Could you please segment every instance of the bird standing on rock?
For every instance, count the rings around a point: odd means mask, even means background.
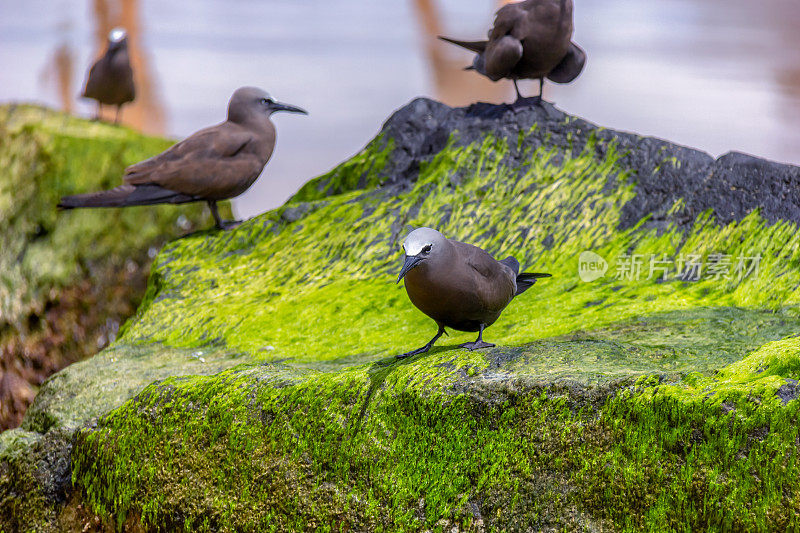
[[[236,197],[248,189],[258,177],[273,153],[276,139],[276,129],[270,118],[273,113],[280,111],[307,114],[303,109],[273,100],[267,92],[254,87],[244,87],[236,90],[229,101],[227,121],[199,131],[160,154],[127,168],[123,177],[124,184],[108,191],[63,197],[58,206],[62,208],[117,207],[171,203],[178,204],[199,201],[207,201],[218,229],[227,229],[237,226],[238,222],[220,220],[216,202]]]
[[[107,48],[103,56],[94,63],[89,72],[82,96],[86,98],[94,99],[97,103],[96,119],[100,120],[102,105],[116,105],[115,125],[119,121],[121,108],[125,104],[135,99],[135,88],[132,69],[129,60],[127,34],[123,28],[115,28],[109,33]]]
[[[435,321],[439,327],[436,335],[424,347],[396,356],[402,358],[427,352],[445,331],[445,327],[468,332],[479,332],[478,339],[474,342],[462,344],[461,347],[471,350],[495,346],[482,340],[483,330],[494,323],[511,300],[532,286],[540,278],[550,277],[550,274],[534,273],[519,273],[519,263],[511,256],[499,262],[485,251],[475,246],[448,239],[439,232],[430,228],[419,228],[410,233],[404,240],[405,260],[397,281],[405,279],[405,287],[411,302],[420,310]]]
[[[528,103],[520,94],[517,84],[518,79],[538,79],[540,83],[540,94],[533,98],[533,103],[541,104],[545,77],[557,83],[569,83],[581,73],[586,60],[586,53],[571,40],[573,32],[573,0],[527,0],[519,3],[508,4],[497,11],[494,26],[489,33],[489,39],[485,41],[461,41],[443,37],[441,39],[477,53],[472,66],[468,67],[495,81],[505,78],[513,81],[518,99],[514,106]]]

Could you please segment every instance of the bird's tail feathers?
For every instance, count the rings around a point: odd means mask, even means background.
[[[456,45],[467,49],[476,53],[483,53],[486,49],[488,41],[463,41],[457,40],[442,36],[438,36],[439,39]]]
[[[515,295],[516,296],[521,294],[536,283],[537,279],[552,277],[552,274],[542,273],[521,273],[517,275],[516,280],[517,289]]]
[[[189,202],[197,200],[195,197],[175,192],[152,184],[138,186],[127,184],[109,190],[63,197],[57,206],[62,209],[85,208],[118,207],[148,205],[167,203],[176,204]]]

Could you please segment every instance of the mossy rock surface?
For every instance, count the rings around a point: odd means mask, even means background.
[[[210,223],[201,206],[144,208],[125,210],[84,210],[60,212],[55,208],[61,196],[117,186],[127,165],[158,153],[172,143],[168,140],[144,136],[126,128],[80,120],[61,113],[30,105],[0,105],[0,326],[0,343],[2,386],[0,390],[0,429],[17,426],[40,385],[48,376],[71,363],[86,358],[113,341],[120,324],[134,313],[145,291],[151,259],[164,242]]]
[[[43,387],[20,429],[0,436],[3,488],[17,495],[23,477],[29,494],[1,517],[8,529],[35,522],[41,531],[99,520],[109,527],[196,531],[320,530],[788,530],[800,528],[800,503],[797,381],[800,376],[800,303],[799,170],[735,154],[718,159],[658,140],[600,129],[548,106],[516,113],[500,105],[453,109],[428,100],[415,100],[388,121],[381,135],[351,160],[305,186],[286,206],[246,222],[234,231],[196,234],[168,243],[154,261],[145,301],[109,349],[56,375]],[[526,269],[553,273],[516,300],[485,334],[497,347],[473,353],[457,348],[472,335],[453,332],[428,353],[400,362],[394,355],[424,343],[436,331],[433,323],[413,308],[395,277],[401,261],[399,243],[409,227],[432,226],[451,237],[482,246],[499,258],[514,254]],[[608,262],[606,275],[588,283],[579,277],[579,256],[589,250]],[[49,459],[46,480],[29,464],[51,457],[70,457],[71,464]],[[691,266],[696,255],[705,264],[696,281]]]

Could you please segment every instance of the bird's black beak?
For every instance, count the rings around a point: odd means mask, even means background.
[[[423,258],[418,255],[416,256],[406,256],[404,264],[398,276],[397,283],[401,281],[407,273],[419,264],[423,259]]]
[[[301,108],[287,104],[279,102],[272,102],[269,107],[272,112],[284,111],[294,113],[298,113],[308,115],[307,111]]]

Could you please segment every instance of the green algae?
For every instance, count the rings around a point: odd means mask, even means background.
[[[101,417],[78,433],[71,479],[91,509],[119,527],[131,519],[148,529],[227,530],[543,530],[732,530],[797,529],[798,525],[797,400],[782,401],[777,390],[800,375],[797,333],[800,248],[796,224],[768,224],[755,212],[738,222],[720,226],[706,213],[688,227],[618,229],[622,207],[633,197],[633,177],[616,145],[594,138],[578,152],[542,146],[510,158],[508,142],[488,134],[482,142],[459,148],[453,143],[420,167],[416,181],[405,192],[387,191],[379,174],[392,150],[375,141],[352,161],[306,187],[288,206],[253,219],[231,232],[194,234],[168,244],[155,260],[146,299],[116,345],[95,359],[104,373],[75,403],[92,408],[74,413],[68,399],[76,384],[52,380],[26,426],[39,430]],[[399,362],[392,355],[424,343],[434,331],[433,323],[414,309],[393,279],[405,230],[418,225],[434,226],[449,236],[478,244],[500,257],[515,254],[525,269],[553,273],[513,303],[486,336],[499,347],[474,354],[455,347],[470,336],[455,332],[427,354]],[[714,277],[694,282],[646,275],[619,280],[626,256],[656,257],[674,263],[685,255],[760,256],[758,273]],[[588,284],[578,277],[578,256],[588,249],[608,260],[608,274]],[[199,350],[215,354],[217,367],[181,363]],[[114,383],[114,353],[128,369]],[[159,373],[146,373],[167,352]],[[78,369],[88,378],[95,360]],[[97,390],[111,386],[109,398]]]
[[[53,527],[59,512],[59,506],[53,504],[54,500],[62,503],[65,497],[64,480],[64,467],[70,465],[70,451],[75,437],[73,432],[60,428],[44,435],[15,429],[0,433],[0,531],[12,531],[39,532],[65,530]]]
[[[380,134],[363,150],[325,175],[316,178],[309,181],[298,190],[288,203],[305,202],[320,200],[332,196],[359,189],[372,189],[382,186],[387,180],[388,176],[383,175],[386,164],[394,148],[394,143],[391,139],[385,140]]]
[[[116,346],[102,352],[90,360],[76,363],[52,377],[31,406],[20,429],[45,433],[53,427],[77,428],[87,421],[102,415],[136,394],[152,382],[176,375],[200,375],[213,374],[249,360],[240,354],[219,350],[182,350],[164,347],[160,349],[150,345],[147,349],[134,346]]]
[[[171,144],[168,140],[145,136],[126,128],[86,121],[31,105],[4,105],[0,107],[0,226],[0,351],[3,361],[3,388],[0,403],[0,428],[13,424],[15,401],[21,402],[28,387],[35,390],[50,373],[95,353],[115,329],[114,324],[130,315],[141,298],[144,287],[144,273],[158,245],[192,228],[212,223],[201,206],[59,212],[55,207],[62,195],[80,193],[118,185],[125,166],[159,152]],[[0,531],[48,530],[48,522],[57,514],[52,502],[63,502],[60,476],[68,465],[75,427],[119,404],[158,377],[169,375],[182,366],[168,356],[163,363],[171,363],[171,371],[143,371],[131,361],[124,365],[134,376],[122,386],[123,373],[97,371],[96,361],[90,369],[77,365],[58,375],[39,398],[23,429],[0,432]],[[151,350],[139,363],[158,359]],[[109,390],[120,385],[125,392],[115,396]],[[186,366],[187,372],[203,373],[199,367]],[[227,366],[208,366],[215,372]]]
[[[505,165],[506,142],[488,135],[482,144],[444,150],[422,168],[412,189],[393,197],[380,190],[348,192],[307,204],[301,218],[265,215],[228,234],[187,238],[169,245],[156,260],[147,304],[126,331],[124,343],[160,343],[187,348],[218,345],[245,352],[267,365],[237,369],[207,378],[176,379],[151,387],[80,435],[73,478],[95,510],[120,522],[131,512],[141,513],[142,524],[206,530],[368,529],[372,530],[578,528],[646,529],[667,527],[757,528],[796,525],[793,475],[797,474],[795,439],[796,400],[785,409],[774,394],[786,378],[796,377],[798,355],[787,338],[798,329],[798,235],[793,223],[766,224],[756,212],[739,222],[720,227],[706,214],[688,231],[618,230],[620,208],[631,198],[632,188],[612,144],[598,160],[593,144],[555,164],[557,151],[543,147],[529,153],[518,170]],[[484,246],[499,257],[514,253],[526,267],[555,274],[513,303],[487,335],[501,347],[477,355],[451,347],[463,337],[457,333],[426,355],[398,364],[390,356],[425,341],[433,325],[409,304],[402,288],[392,283],[399,242],[407,226],[431,225],[454,237]],[[758,275],[699,280],[613,279],[622,256],[679,258],[682,254],[743,256],[761,253]],[[735,376],[742,394],[762,394],[764,403],[742,409],[741,423],[732,425],[706,397],[730,376]],[[586,249],[610,259],[609,275],[590,284],[577,279],[577,258]],[[766,419],[776,427],[768,444],[749,437]],[[768,376],[751,371],[769,357],[782,363]],[[759,477],[737,487],[735,480],[758,467]],[[688,446],[698,427],[713,437]],[[507,209],[523,193],[529,201],[520,209]],[[736,476],[721,482],[737,456]],[[781,450],[787,461],[772,461]]]
[[[420,370],[429,378],[434,365],[426,363],[384,365],[380,386],[373,388],[366,368],[310,377],[299,383],[274,387],[281,374],[268,366],[244,372],[230,371],[208,379],[176,379],[150,389],[101,422],[97,431],[80,436],[88,457],[98,453],[105,469],[90,468],[81,476],[91,480],[86,497],[101,511],[121,517],[137,502],[148,502],[141,507],[143,523],[187,529],[213,530],[242,529],[291,530],[319,527],[325,530],[348,527],[388,530],[416,529],[445,520],[467,525],[476,519],[467,510],[472,491],[512,489],[516,481],[509,466],[519,459],[518,426],[503,404],[491,408],[462,397],[445,398],[433,388],[421,396]],[[182,420],[180,427],[152,423],[153,416],[160,420]],[[119,439],[115,422],[125,420],[125,439]],[[169,522],[179,514],[203,519]],[[138,472],[132,484],[129,474],[131,467]],[[81,471],[84,465],[80,455],[75,467]],[[448,358],[434,357],[441,365]],[[113,452],[105,445],[114,441]]]
[[[456,358],[451,350],[442,350],[404,363],[388,360],[331,374],[311,374],[303,378],[271,365],[230,371],[209,378],[173,379],[153,387],[102,419],[96,429],[79,435],[75,482],[86,483],[86,498],[99,512],[122,519],[133,509],[141,512],[143,525],[190,530],[372,530],[469,529],[591,528],[592,522],[621,529],[708,528],[747,530],[797,527],[796,477],[797,473],[797,400],[786,410],[767,395],[762,405],[750,406],[735,420],[720,415],[719,406],[699,401],[684,405],[646,381],[620,389],[618,383],[605,391],[533,384],[483,353]],[[515,377],[514,381],[496,379],[502,370]],[[765,426],[774,428],[765,440],[758,432]]]
[[[595,516],[611,520],[620,530],[698,530],[741,531],[794,530],[799,527],[800,505],[797,496],[798,454],[798,401],[783,406],[773,393],[754,399],[745,397],[722,404],[695,398],[685,404],[660,387],[647,387],[642,397],[624,396],[610,404],[603,412],[600,427],[610,443],[605,451],[583,458],[578,479],[583,489],[582,499]]]
[[[105,350],[91,359],[73,364],[50,378],[43,387],[28,411],[21,427],[0,433],[0,529],[28,531],[30,526],[39,531],[61,530],[63,526],[52,526],[58,519],[60,505],[53,505],[54,500],[62,504],[65,499],[63,481],[55,478],[69,475],[69,454],[73,444],[76,429],[116,407],[152,383],[179,374],[197,375],[214,374],[243,362],[242,355],[210,350],[179,350],[167,348],[156,350],[151,346],[146,350],[134,347],[120,346]]]
[[[0,151],[4,179],[0,185],[0,219],[4,224],[0,266],[3,273],[0,285],[0,311],[4,322],[13,324],[25,318],[32,308],[37,308],[50,289],[71,284],[95,263],[124,264],[126,260],[146,252],[148,248],[184,231],[176,223],[183,213],[188,225],[208,223],[200,207],[189,207],[179,211],[173,207],[141,208],[116,211],[112,222],[106,210],[80,210],[60,213],[55,207],[61,196],[112,187],[119,185],[123,169],[128,165],[166,149],[171,143],[163,139],[143,136],[128,129],[100,123],[91,123],[34,106],[7,105],[0,107],[0,136],[3,140]]]
[[[383,355],[401,352],[413,333],[432,328],[429,321],[410,305],[402,288],[393,284],[400,242],[407,226],[433,225],[452,237],[482,245],[498,257],[514,254],[527,269],[546,270],[554,275],[514,302],[488,334],[493,341],[507,346],[606,326],[621,319],[706,305],[737,306],[778,311],[798,304],[799,239],[794,224],[767,225],[755,214],[738,223],[718,228],[708,216],[698,220],[688,235],[675,229],[658,234],[654,231],[617,231],[620,208],[630,199],[631,189],[612,146],[603,160],[595,159],[593,145],[559,165],[553,164],[554,150],[539,149],[529,155],[524,173],[500,164],[507,145],[489,136],[483,144],[444,151],[420,170],[420,176],[411,192],[389,197],[377,192],[355,192],[331,197],[294,223],[268,215],[250,221],[231,234],[193,236],[171,243],[155,261],[151,291],[157,289],[126,333],[127,342],[158,342],[181,347],[202,346],[221,338],[229,348],[264,355],[264,360],[290,357],[300,362],[319,362],[356,353]],[[753,255],[755,249],[761,254],[758,276],[693,282],[650,280],[646,264],[639,280],[613,279],[618,266],[613,259],[626,255],[669,257],[674,263],[683,253],[707,257],[718,252],[734,258]],[[583,250],[594,250],[611,262],[609,275],[594,283],[582,283],[577,275],[577,258]],[[523,191],[535,209],[507,209]],[[554,241],[549,249],[540,244],[550,235]],[[426,335],[419,335],[413,344],[422,344]],[[615,186],[613,196],[606,192],[609,183]],[[269,353],[259,352],[265,346],[275,347]],[[460,175],[457,188],[451,180]],[[170,327],[162,327],[168,315]]]
[[[162,243],[193,228],[210,224],[210,218],[202,206],[138,208],[123,210],[103,209],[60,211],[56,206],[61,196],[118,186],[125,166],[153,155],[169,146],[171,141],[142,135],[127,128],[85,121],[43,108],[26,105],[0,105],[0,223],[3,229],[0,239],[0,348],[7,373],[0,396],[0,429],[17,426],[41,382],[51,374],[100,350],[115,336],[118,325],[135,311],[144,291],[150,260]]]

